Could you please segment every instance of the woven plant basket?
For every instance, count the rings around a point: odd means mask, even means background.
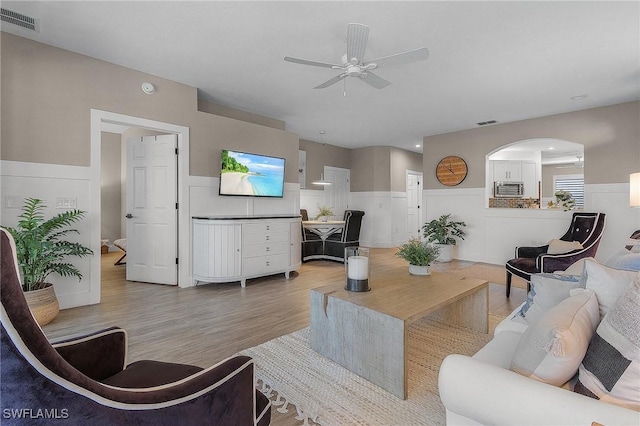
[[[41,327],[51,322],[59,313],[59,303],[55,293],[53,285],[50,283],[46,283],[46,286],[42,289],[24,292],[25,297],[28,305],[37,322]]]

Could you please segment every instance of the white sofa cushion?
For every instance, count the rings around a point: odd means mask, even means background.
[[[595,292],[598,299],[600,310],[600,315],[602,319],[606,314],[631,284],[639,273],[635,271],[620,270],[608,267],[595,261],[586,261],[585,268],[581,280],[586,288]]]
[[[633,252],[624,248],[622,248],[605,262],[605,265],[617,269],[627,270],[631,270],[640,271],[640,252]]]
[[[520,316],[529,324],[534,324],[541,318],[544,313],[552,308],[565,299],[569,297],[571,290],[581,286],[580,277],[569,275],[551,274],[544,273],[531,275],[531,291],[528,293],[527,298],[520,312]]]
[[[542,315],[539,321],[529,326],[519,341],[510,365],[511,370],[528,377],[557,386],[561,386],[575,375],[585,354],[591,338],[599,322],[598,303],[594,292],[582,289],[573,289],[570,297],[562,301]]]
[[[636,277],[632,284],[607,314],[598,327],[593,337],[579,371],[579,379],[575,389],[579,393],[629,408],[640,411],[640,277]]]

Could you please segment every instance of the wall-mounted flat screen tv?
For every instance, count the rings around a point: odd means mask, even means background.
[[[285,158],[280,158],[229,150],[222,150],[219,195],[238,196],[275,197],[282,198],[284,189]]]

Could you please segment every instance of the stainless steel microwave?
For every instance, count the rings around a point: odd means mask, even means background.
[[[524,186],[523,182],[513,182],[496,181],[494,184],[494,198],[522,198],[524,193]]]

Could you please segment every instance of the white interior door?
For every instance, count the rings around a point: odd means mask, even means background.
[[[341,218],[348,207],[348,199],[350,191],[350,170],[346,169],[327,166],[324,167],[324,180],[332,183],[324,187],[325,205],[331,208],[336,217]]]
[[[421,233],[421,212],[420,208],[422,197],[422,173],[417,172],[407,171],[406,192],[407,190],[407,229],[408,239],[420,237]]]
[[[127,139],[127,179],[126,200],[127,245],[126,280],[177,285],[177,212],[176,208],[177,188],[177,168],[176,159],[177,135],[161,135]]]

